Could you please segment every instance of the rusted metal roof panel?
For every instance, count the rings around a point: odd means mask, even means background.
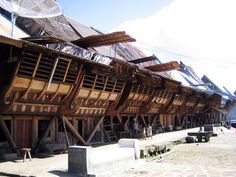
[[[69,23],[63,15],[61,15],[56,17],[50,18],[32,19],[20,17],[17,18],[17,23],[22,29],[26,31],[32,36],[41,36],[43,35],[50,36],[58,38],[60,38],[66,41],[70,41],[75,40],[79,38],[77,34],[75,32],[71,27]]]
[[[102,34],[90,27],[86,26],[82,24],[77,21],[74,20],[67,17],[66,17],[71,26],[77,33],[79,37],[78,39],[83,37],[87,37],[93,35],[97,35]],[[95,51],[103,55],[109,56],[110,57],[114,57],[119,59],[123,59],[124,61],[124,57],[118,53],[118,47],[115,52],[115,49],[116,47],[109,45],[111,46],[102,46],[98,47],[88,48],[90,50]]]

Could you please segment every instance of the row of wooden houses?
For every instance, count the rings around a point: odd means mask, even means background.
[[[134,121],[138,122],[140,129],[150,124],[154,133],[190,128],[200,126],[206,123],[220,123],[225,120],[226,111],[231,107],[232,100],[228,100],[225,105],[221,105],[221,95],[212,92],[207,92],[184,86],[178,81],[172,79],[166,71],[174,69],[180,69],[181,65],[176,62],[172,62],[164,64],[157,64],[153,56],[147,57],[139,50],[128,43],[135,40],[124,32],[118,32],[107,34],[103,34],[93,28],[84,26],[73,20],[62,16],[46,19],[31,19],[21,18],[17,19],[17,25],[31,37],[22,39],[14,39],[0,35],[0,153],[6,153],[12,151],[17,152],[19,148],[30,147],[36,152],[46,150],[52,151],[65,148],[66,146],[75,144],[86,145],[116,141],[121,137],[130,137],[130,133],[125,131],[125,122],[131,127]],[[8,16],[7,12],[1,9],[2,14]]]

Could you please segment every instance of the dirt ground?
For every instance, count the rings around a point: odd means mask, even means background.
[[[119,177],[151,177],[162,176],[195,177],[216,177],[220,176],[229,177],[236,177],[236,131],[233,132],[221,133],[216,137],[211,138],[210,142],[204,143],[182,144],[174,146],[172,152],[157,160],[147,162],[146,160],[138,160],[128,164],[126,163],[120,165],[113,169],[107,170],[95,175],[99,177],[108,177],[112,176]],[[31,161],[27,160],[24,164],[22,160],[5,162],[0,163],[0,176],[4,176],[8,177],[11,176],[15,177],[20,176],[32,176],[53,177],[57,176],[68,177],[75,176],[67,174],[67,153],[46,158],[35,158]]]

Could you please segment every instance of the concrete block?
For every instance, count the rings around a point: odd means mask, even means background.
[[[92,165],[92,147],[88,146],[71,146],[69,147],[68,156],[68,172],[70,173],[77,174],[81,176],[91,175],[94,173]]]
[[[135,139],[127,139],[123,138],[125,139],[121,139],[118,141],[118,145],[121,147],[130,147],[134,148],[134,151],[135,159],[138,159],[140,157],[140,153],[139,140]]]
[[[214,129],[214,125],[212,124],[204,124],[204,131],[213,131]]]

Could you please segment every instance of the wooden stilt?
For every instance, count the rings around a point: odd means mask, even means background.
[[[102,123],[105,116],[102,116],[99,120],[94,128],[90,134],[86,142],[88,144],[89,144],[94,135],[101,124]]]
[[[2,130],[8,142],[15,152],[19,155],[20,155],[20,154],[14,141],[5,123],[5,122],[1,116],[0,117],[0,127]]]
[[[64,119],[65,124],[69,130],[82,144],[82,145],[86,145],[87,144],[85,140],[83,138],[73,126],[67,119],[65,116],[61,116],[61,118],[65,118]]]

